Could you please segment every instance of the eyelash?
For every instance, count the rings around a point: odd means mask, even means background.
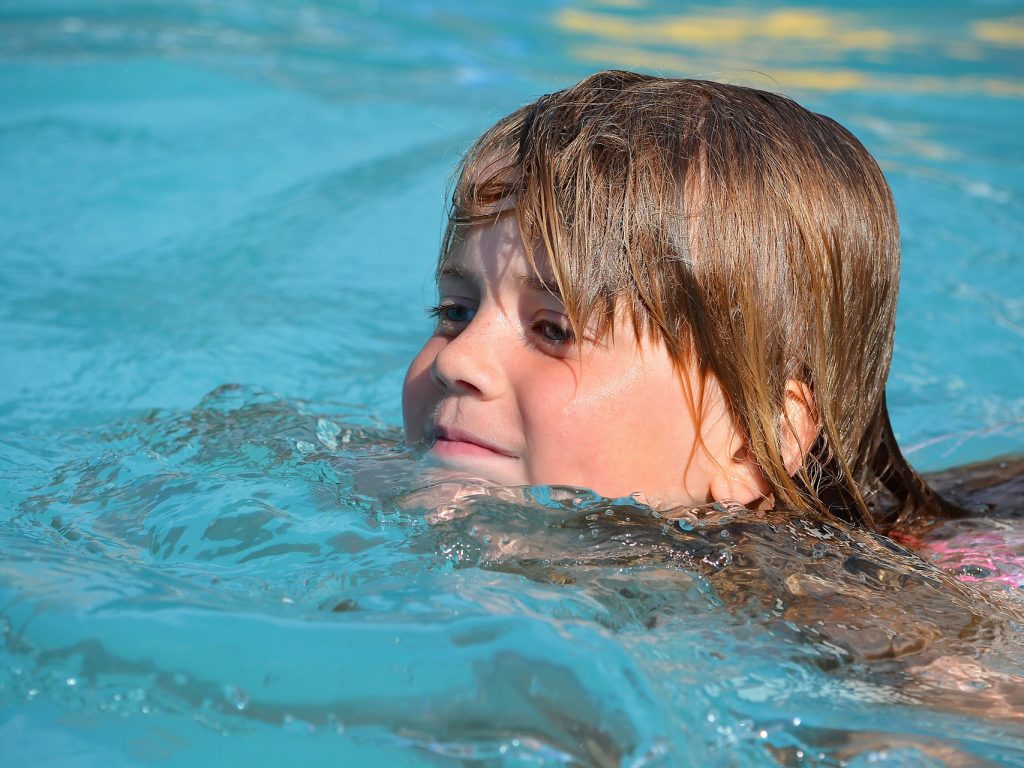
[[[454,302],[443,302],[435,306],[428,308],[427,312],[429,317],[433,318],[439,325],[442,323],[458,323],[469,322],[465,319],[456,319],[444,316],[448,310],[462,310],[468,312],[473,312],[466,305]]]
[[[532,330],[547,345],[557,347],[569,346],[576,343],[576,336],[571,327],[564,327],[558,323],[547,320],[538,320],[531,325]],[[447,326],[469,322],[472,318],[457,319],[445,316],[451,309],[469,313],[476,312],[465,305],[454,302],[443,302],[427,309],[428,316],[434,319],[440,330]],[[551,336],[553,332],[557,337]]]

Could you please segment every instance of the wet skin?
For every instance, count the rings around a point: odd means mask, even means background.
[[[697,446],[698,422],[690,393],[700,391],[696,374],[674,364],[663,342],[646,339],[638,340],[629,322],[617,319],[612,333],[598,339],[585,329],[578,344],[548,266],[538,257],[538,271],[531,266],[513,215],[502,215],[494,223],[473,227],[439,279],[436,330],[410,364],[403,391],[403,409],[407,442],[427,449],[431,457],[443,466],[504,485],[559,484],[590,488],[607,497],[636,495],[657,506],[706,503],[717,466]],[[706,446],[721,443],[724,406],[720,393],[705,391],[701,428]]]

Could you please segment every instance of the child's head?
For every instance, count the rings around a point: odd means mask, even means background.
[[[439,458],[506,484],[564,484],[590,487],[606,495],[639,494],[657,504],[735,500],[750,505],[767,498],[798,510],[838,503],[863,516],[866,496],[876,489],[888,428],[883,395],[892,349],[899,264],[898,226],[890,191],[877,165],[858,140],[836,123],[775,94],[710,82],[662,79],[626,72],[604,72],[512,113],[483,135],[463,160],[440,258],[438,329],[410,366],[403,400],[409,442],[428,443]]]

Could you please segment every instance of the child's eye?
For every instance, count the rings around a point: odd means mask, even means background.
[[[436,319],[439,330],[450,330],[452,326],[465,324],[471,321],[475,315],[476,310],[458,302],[444,302],[428,309],[428,315]]]
[[[574,343],[575,335],[570,326],[547,320],[539,320],[534,325],[534,329],[547,343],[558,346]]]

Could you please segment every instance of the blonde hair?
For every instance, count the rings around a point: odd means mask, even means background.
[[[875,528],[942,505],[902,458],[889,425],[884,392],[892,352],[899,269],[899,230],[891,192],[874,159],[851,133],[829,118],[811,112],[782,96],[749,88],[699,80],[666,79],[619,71],[597,73],[570,88],[548,95],[500,120],[477,141],[463,160],[454,193],[440,263],[451,257],[469,226],[494,218],[511,201],[525,242],[544,248],[573,327],[609,332],[615,313],[624,311],[637,333],[661,339],[678,364],[691,363],[720,383],[732,415],[776,500],[789,508],[825,510]],[[791,477],[783,459],[784,398],[789,380],[803,381],[813,395],[819,432],[800,470]]]

